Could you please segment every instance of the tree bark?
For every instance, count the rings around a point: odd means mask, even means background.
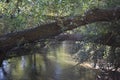
[[[119,8],[107,9],[96,9],[90,10],[83,15],[85,16],[77,16],[66,18],[64,18],[55,22],[49,23],[43,25],[39,25],[39,26],[34,28],[21,31],[12,33],[9,33],[5,35],[0,36],[0,49],[6,51],[7,51],[16,46],[20,46],[18,45],[23,44],[28,42],[32,42],[36,40],[43,39],[51,38],[52,37],[56,36],[65,31],[70,30],[71,30],[80,26],[92,23],[94,22],[105,21],[119,20],[120,18],[120,8],[118,7]]]
[[[5,57],[5,52],[4,54],[1,50],[0,52],[0,67],[2,67],[2,64]]]

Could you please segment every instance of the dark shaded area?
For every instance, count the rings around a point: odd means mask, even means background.
[[[0,50],[0,67],[2,67],[3,60],[5,59],[6,55],[7,54],[3,52],[5,51]]]
[[[98,74],[96,80],[120,80],[120,72],[116,71],[112,71],[102,70],[101,71],[99,75]]]

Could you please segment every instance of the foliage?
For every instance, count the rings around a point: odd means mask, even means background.
[[[43,0],[45,1],[41,0],[8,0],[8,2],[5,1],[7,0],[1,0],[0,3],[0,14],[1,18],[0,19],[4,20],[3,21],[2,24],[8,24],[7,27],[7,28],[11,28],[10,29],[6,29],[6,33],[8,32],[21,30],[35,26],[36,24],[46,22],[49,18],[51,19],[53,19],[47,16],[71,16],[83,14],[85,12],[89,9],[92,8],[100,7],[104,6],[103,3],[106,5],[106,3],[105,2],[101,0],[102,1],[96,0],[74,0],[76,1],[70,0]],[[4,21],[6,22],[8,23],[4,23]],[[3,26],[1,27],[5,27],[7,26]]]
[[[54,15],[57,18],[65,16],[69,16],[82,15],[90,9],[99,8],[106,8],[115,7],[119,7],[120,3],[120,1],[118,0],[0,0],[0,35],[11,32],[22,30],[29,28],[35,27],[36,25],[56,20],[54,19]],[[109,58],[108,60],[110,61],[107,61],[113,63],[115,62],[119,62],[119,56],[118,52],[115,52],[116,51],[119,51],[119,49],[116,49],[114,50],[114,54],[110,54],[110,49],[106,46],[97,45],[93,43],[86,43],[86,42],[87,37],[83,42],[75,43],[75,45],[73,53],[76,53],[77,55],[77,60],[83,62],[88,60],[89,59],[95,61],[95,59],[99,59],[101,57],[105,59]],[[114,22],[105,23],[107,22],[98,23],[94,23],[86,25],[85,26],[71,31],[73,33],[79,33],[83,35],[85,35],[89,37],[93,37],[90,39],[92,40],[96,39],[95,35],[97,38],[103,35],[104,34],[111,32],[111,33],[115,34],[115,39],[119,42],[120,35],[120,31],[119,27],[120,25],[120,21],[112,21]],[[116,58],[111,58],[113,56]],[[78,48],[80,48],[79,52],[78,49]],[[90,58],[93,57],[95,58]],[[115,65],[114,63],[113,65]]]

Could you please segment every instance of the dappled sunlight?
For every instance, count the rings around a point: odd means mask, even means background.
[[[73,60],[75,59],[72,59],[72,58],[68,51],[67,50],[68,45],[65,44],[65,42],[61,42],[63,43],[58,47],[57,48],[57,49],[53,51],[54,50],[50,50],[50,54],[48,54],[48,58],[52,59],[53,60],[57,60],[58,63],[66,64],[75,65],[77,63]]]
[[[55,60],[59,63],[64,64],[68,64],[73,66],[73,67],[77,64],[78,64],[78,62],[75,61],[75,58],[74,60],[71,54],[70,56],[69,50],[70,52],[69,47],[72,46],[65,41],[64,40],[58,48],[57,46],[57,49],[53,51],[50,51],[51,54],[50,55],[48,54],[49,55],[48,58],[52,59],[50,60]],[[93,68],[93,67],[90,62],[85,62],[83,63],[79,63],[79,64],[81,66],[87,68]],[[89,47],[88,45],[86,49],[87,49],[88,51]],[[72,52],[72,49],[71,50]]]
[[[93,68],[93,67],[89,62],[85,62],[79,65],[82,66],[86,68]]]

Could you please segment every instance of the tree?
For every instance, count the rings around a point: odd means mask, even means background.
[[[66,31],[71,30],[75,28],[80,27],[84,25],[93,23],[98,22],[107,22],[114,21],[119,22],[120,16],[120,7],[109,8],[105,9],[96,8],[97,6],[101,6],[99,4],[95,5],[95,1],[91,0],[86,0],[85,2],[81,0],[80,1],[72,2],[71,0],[63,1],[54,0],[50,2],[48,0],[44,1],[40,0],[41,1],[31,1],[33,0],[28,1],[16,0],[14,3],[14,0],[11,0],[8,5],[8,3],[5,3],[6,6],[3,6],[2,12],[5,13],[5,16],[10,16],[10,20],[9,19],[5,19],[9,21],[13,20],[14,23],[15,21],[15,24],[13,28],[15,28],[15,27],[21,30],[20,27],[24,25],[19,25],[19,23],[20,21],[20,24],[27,23],[43,21],[44,23],[48,18],[49,17],[53,18],[53,19],[44,24],[41,25],[41,24],[34,28],[28,29],[22,31],[14,32],[3,35],[0,36],[0,45],[1,55],[3,51],[5,53],[16,46],[19,46],[26,43],[33,42],[37,40],[44,39],[53,38],[61,33],[65,32]],[[113,37],[117,35],[111,36],[113,35],[111,32],[95,40],[94,42],[112,46],[120,47],[120,43]],[[74,9],[76,6],[77,4],[77,8],[81,3],[82,2],[82,9],[78,10]],[[80,12],[79,17],[78,15],[74,16],[74,15],[79,13]],[[16,24],[17,22],[19,26],[20,28],[18,28]],[[42,19],[38,20],[38,15],[40,19],[41,18]],[[65,8],[64,10],[62,6],[66,7]],[[23,5],[26,3],[28,3],[27,5]],[[49,14],[44,14],[46,13],[51,13]],[[35,15],[33,17],[33,14],[37,14]],[[71,16],[69,17],[64,17],[66,16]],[[18,7],[19,9],[19,14],[18,11]],[[106,39],[107,40],[108,40],[107,42],[106,44]],[[115,45],[114,42],[117,42]],[[94,6],[90,6],[93,5],[94,3]],[[64,6],[68,5],[67,6],[67,7]],[[67,12],[64,11],[68,10],[67,11]],[[33,25],[35,23],[31,24]],[[100,38],[101,41],[100,41],[99,41]],[[105,40],[105,41],[103,41],[101,40]],[[5,55],[6,54],[2,55],[5,56]],[[13,7],[8,7],[11,6]],[[31,20],[29,19],[32,18]],[[34,8],[33,6],[34,4]],[[26,18],[26,14],[27,16]],[[108,37],[109,39],[107,39]],[[40,4],[41,3],[43,4]],[[89,4],[91,5],[88,5]],[[42,7],[43,6],[45,7]],[[23,9],[24,8],[26,9]],[[42,13],[43,12],[45,13]],[[119,38],[118,39],[119,41]]]
[[[120,16],[120,8],[114,8],[112,9],[96,9],[88,11],[85,15],[86,16],[79,16],[66,19],[61,19],[61,21],[54,22],[43,25],[41,25],[35,28],[29,29],[22,31],[11,33],[4,35],[3,34],[0,38],[0,46],[1,50],[8,50],[17,45],[18,44],[23,44],[27,42],[32,42],[39,39],[43,39],[50,38],[54,36],[56,36],[61,33],[68,30],[71,30],[78,27],[79,26],[86,25],[84,24],[89,24],[95,22],[104,21],[119,20]]]

